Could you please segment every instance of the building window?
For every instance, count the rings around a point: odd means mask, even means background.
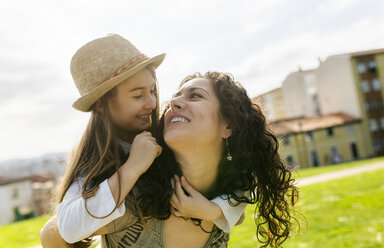
[[[335,146],[331,147],[330,152],[331,150],[331,154],[336,154],[337,152],[337,147],[333,147]]]
[[[18,188],[13,188],[11,198],[14,200],[18,199],[19,193]]]
[[[369,122],[370,129],[371,131],[375,131],[378,130],[378,125],[376,119],[370,119]]]
[[[353,142],[353,143],[350,144],[351,155],[352,155],[353,160],[355,160],[359,159],[359,152],[357,144]]]
[[[382,144],[380,140],[381,139],[374,139],[373,144],[374,149],[376,152],[381,150],[382,148]]]
[[[318,167],[319,165],[319,161],[317,152],[313,150],[313,151],[310,152],[310,155],[313,168],[314,167]]]
[[[370,108],[371,110],[375,110],[379,108],[380,102],[375,99],[373,99],[370,103]]]
[[[353,124],[350,123],[345,126],[346,132],[347,134],[351,134],[355,132],[355,128]]]
[[[362,82],[361,80],[361,88],[363,93],[366,93],[370,91],[371,89],[370,90],[370,85],[368,81],[367,80],[363,80]]]
[[[362,62],[358,62],[357,67],[358,74],[359,73],[365,73],[367,70],[366,64]]]
[[[364,104],[366,110],[369,111],[371,109],[371,105],[369,101],[366,101]]]
[[[284,136],[282,140],[282,142],[284,146],[288,146],[290,143],[290,141],[289,136]]]
[[[368,64],[369,70],[372,72],[376,72],[377,65],[375,60],[370,60]]]
[[[381,89],[381,83],[379,79],[377,78],[373,79],[372,82],[373,90],[374,90],[376,91]]]
[[[307,136],[305,138],[306,142],[312,142],[314,139],[314,135],[312,131],[307,131],[305,136]]]
[[[326,130],[328,138],[329,137],[334,136],[334,132],[333,127],[328,128]]]
[[[382,98],[378,99],[375,101],[374,102],[374,109],[378,110],[382,109],[383,104],[382,103],[382,99],[380,99]]]
[[[384,131],[384,117],[381,117],[380,121],[381,123],[381,129],[383,129]]]

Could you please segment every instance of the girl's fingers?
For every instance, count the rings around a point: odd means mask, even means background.
[[[172,207],[179,208],[179,200],[174,192],[171,197],[170,203]]]
[[[179,199],[183,199],[185,196],[185,194],[182,188],[179,177],[176,175],[174,176],[175,182],[175,189],[174,191]]]
[[[171,208],[171,210],[172,214],[178,218],[181,218],[186,221],[190,219],[191,218],[185,217],[184,217],[182,213],[175,208]]]
[[[177,209],[178,205],[178,199],[176,194],[175,193],[175,181],[172,177],[171,179],[171,184],[173,192],[170,200],[170,203],[172,207],[176,207]]]
[[[195,194],[193,193],[196,193],[196,191],[188,182],[184,176],[182,176],[181,179],[180,178],[182,188],[191,196]]]
[[[170,179],[170,180],[172,188],[173,192],[175,188],[175,182],[173,178]]]
[[[172,214],[176,216],[177,217],[182,217],[181,213],[175,208],[173,206],[171,209]]]

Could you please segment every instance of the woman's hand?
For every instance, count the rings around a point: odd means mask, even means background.
[[[205,197],[193,188],[187,181],[183,175],[180,179],[176,174],[172,180],[171,178],[171,183],[174,189],[173,194],[171,198],[171,210],[173,214],[177,217],[186,218],[195,218],[210,221],[214,221],[220,218],[223,214],[221,208],[217,204],[210,201]]]
[[[150,132],[145,131],[135,136],[131,146],[130,153],[129,157],[125,164],[129,163],[129,166],[135,168],[140,175],[147,171],[153,162],[156,157],[160,155],[162,151],[162,147],[157,143],[155,138],[151,134]]]

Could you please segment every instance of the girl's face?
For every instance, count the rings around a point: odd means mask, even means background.
[[[109,99],[108,103],[112,119],[115,125],[116,125],[123,130],[132,133],[136,133],[145,130],[151,126],[151,113],[156,107],[156,85],[154,77],[148,69],[142,69],[116,87],[116,93]]]
[[[222,141],[228,134],[227,124],[221,116],[220,109],[220,104],[218,99],[209,80],[202,78],[196,78],[185,83],[173,97],[171,101],[171,108],[166,112],[164,120],[164,138],[167,145],[173,148],[175,144],[179,144],[182,146],[188,144],[202,145],[204,144],[213,145],[221,148]]]

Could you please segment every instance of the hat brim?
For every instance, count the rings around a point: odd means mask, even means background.
[[[165,53],[156,56],[148,59],[136,65],[120,75],[109,80],[103,83],[86,94],[82,96],[75,101],[72,106],[76,109],[85,112],[89,112],[91,107],[96,101],[113,88],[128,78],[148,65],[152,64],[156,68],[161,64],[165,57]]]

